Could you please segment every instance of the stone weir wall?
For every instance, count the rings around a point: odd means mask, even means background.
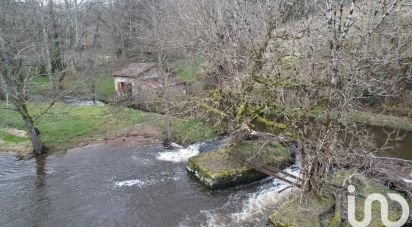
[[[236,148],[223,147],[218,149],[200,154],[189,159],[187,165],[187,170],[191,173],[210,189],[221,189],[242,184],[250,183],[261,179],[268,176],[254,169],[231,158],[229,154],[230,149],[241,154],[260,159],[263,163],[268,164],[277,168],[282,169],[293,163],[293,152],[288,149],[287,146],[274,142],[267,142],[259,140],[255,140],[251,141],[245,141]]]

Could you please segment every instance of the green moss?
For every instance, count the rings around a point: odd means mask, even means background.
[[[279,129],[283,129],[282,130],[287,128],[288,126],[285,124],[281,122],[271,121],[262,117],[258,116],[256,118],[257,123],[264,125],[264,126],[269,128],[274,127]]]
[[[204,184],[213,189],[248,183],[261,179],[266,176],[266,175],[257,171],[250,167],[231,158],[229,154],[229,147],[225,147],[214,151],[206,152],[191,158],[188,161],[187,168],[190,172],[195,174]],[[264,159],[268,164],[277,165],[275,166],[281,168],[291,163],[291,158],[288,149],[277,143],[272,143],[266,144],[261,141],[244,141],[239,147],[235,148],[238,153],[252,157],[257,151],[258,153],[256,157]]]
[[[276,142],[268,142],[260,140],[254,140],[250,141],[243,141],[236,150],[241,153],[247,156],[252,156],[261,160],[269,164],[274,164],[288,160],[290,157],[289,149],[286,147]]]
[[[336,189],[329,187],[325,187],[324,195],[322,200],[318,200],[318,195],[309,194],[301,198],[299,194],[283,204],[273,213],[269,217],[269,222],[273,224],[280,223],[286,223],[293,225],[304,223],[308,226],[314,226],[318,225],[329,226],[349,226],[349,223],[341,223],[341,218],[339,213],[330,209],[334,206],[335,202],[333,194]],[[391,190],[375,181],[360,174],[355,173],[356,175],[356,179],[349,183],[355,186],[357,192],[365,197],[360,196],[356,196],[356,216],[357,220],[363,220],[365,198],[372,193],[379,193],[384,194],[392,192]],[[336,185],[342,185],[342,182],[350,175],[355,174],[347,170],[342,170],[335,173],[327,179],[328,181]],[[382,224],[380,218],[380,207],[379,203],[372,203],[372,222],[369,226],[381,226]],[[394,201],[388,204],[390,208],[389,215],[390,220],[397,220],[400,216],[400,210]],[[342,203],[343,207],[347,206],[347,200],[344,196]]]

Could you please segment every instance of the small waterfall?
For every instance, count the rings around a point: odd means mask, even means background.
[[[255,192],[250,192],[240,191],[236,192],[230,196],[228,202],[223,206],[219,208],[202,212],[198,217],[188,219],[181,223],[181,226],[191,226],[195,225],[206,226],[265,226],[269,214],[275,210],[277,206],[291,195],[295,190],[292,185],[277,179],[267,178],[260,182],[262,185],[258,187]],[[298,176],[300,172],[299,166],[295,164],[283,170],[293,175]],[[197,220],[201,220],[201,223],[193,223]],[[285,177],[287,179],[292,181],[292,179]]]
[[[175,151],[169,151],[159,152],[156,158],[159,160],[164,161],[175,162],[175,163],[187,161],[189,158],[197,155],[201,152],[199,150],[200,144],[198,143],[189,146],[185,148],[181,148]]]
[[[210,140],[198,143],[193,144],[186,147],[185,148],[177,144],[173,143],[171,145],[175,150],[169,151],[159,152],[157,156],[157,160],[172,162],[176,163],[183,162],[187,161],[189,158],[197,155],[202,152],[205,152],[213,150],[223,146],[228,143],[227,142],[228,140],[229,139],[226,138],[222,139]]]

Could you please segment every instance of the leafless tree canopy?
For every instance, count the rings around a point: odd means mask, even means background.
[[[28,0],[24,1],[2,0],[0,6],[0,64],[1,94],[9,98],[24,120],[38,154],[44,150],[26,106],[30,98],[26,86],[34,78],[40,75],[48,75],[50,83],[50,94],[55,98],[64,91],[64,78],[71,73],[76,73],[76,68],[83,68],[86,75],[97,81],[100,70],[110,73],[111,67],[100,63],[108,56],[117,67],[136,61],[147,61],[156,62],[166,71],[173,62],[195,59],[203,64],[202,79],[212,81],[216,89],[177,103],[165,95],[162,100],[168,113],[172,115],[173,107],[179,106],[191,110],[184,112],[204,117],[218,125],[228,126],[231,136],[236,137],[242,125],[258,130],[262,126],[273,133],[282,133],[298,141],[302,154],[306,189],[319,191],[332,166],[345,166],[350,165],[360,168],[367,168],[367,151],[377,151],[376,146],[371,141],[367,131],[347,119],[350,111],[379,109],[382,104],[399,103],[403,109],[411,109],[412,53],[411,4],[401,0],[372,1],[336,0],[315,1],[305,0],[252,0],[126,0],[84,1],[76,0],[54,1]]]

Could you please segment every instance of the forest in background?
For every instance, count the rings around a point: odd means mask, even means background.
[[[250,136],[251,132],[259,130],[297,140],[302,156],[304,180],[303,184],[308,191],[321,191],[332,166],[363,169],[372,175],[375,170],[368,167],[369,151],[383,150],[372,142],[369,132],[349,118],[355,112],[378,113],[410,118],[412,113],[412,28],[412,4],[401,0],[364,1],[336,0],[315,1],[305,0],[252,1],[232,0],[225,1],[211,0],[72,1],[2,0],[0,7],[0,67],[1,96],[12,104],[11,108],[19,113],[30,136],[36,154],[42,154],[45,150],[29,108],[41,108],[28,104],[35,101],[36,84],[42,83],[41,95],[47,97],[48,104],[37,111],[39,117],[49,111],[62,97],[76,94],[86,81],[88,86],[82,88],[81,95],[97,99],[104,93],[110,99],[110,89],[98,90],[98,84],[113,71],[133,62],[155,62],[166,71],[174,71],[189,82],[189,95],[185,97],[158,97],[164,103],[158,111],[167,115],[199,117],[230,136],[234,145]],[[390,140],[398,135],[394,132]]]

